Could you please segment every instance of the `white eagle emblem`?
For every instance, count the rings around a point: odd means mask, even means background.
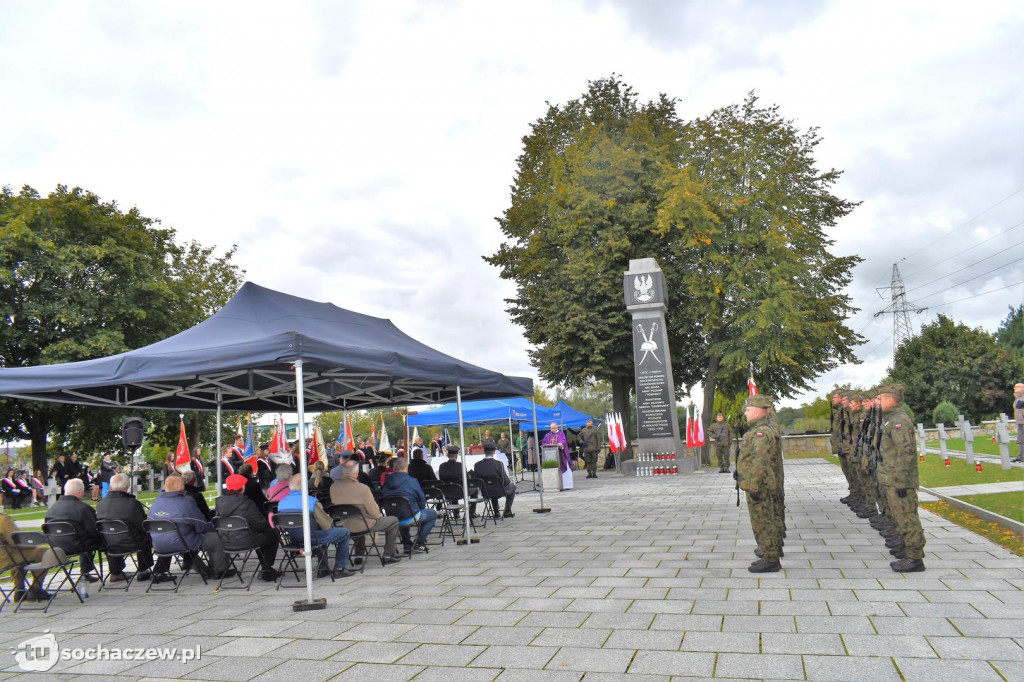
[[[652,276],[648,274],[646,275],[639,275],[634,278],[634,286],[635,290],[634,295],[635,300],[641,303],[651,302],[654,298],[652,291],[654,285]]]

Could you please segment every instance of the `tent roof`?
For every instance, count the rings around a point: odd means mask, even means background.
[[[0,395],[36,400],[120,408],[215,410],[219,391],[225,410],[296,411],[294,361],[302,359],[305,409],[323,411],[407,404],[433,404],[455,400],[458,385],[464,399],[533,395],[532,379],[505,376],[458,360],[433,349],[400,331],[392,322],[278,292],[247,282],[221,310],[191,329],[145,347],[109,357],[66,364],[0,369]]]
[[[463,423],[505,423],[510,420],[516,423],[533,421],[533,405],[531,400],[520,398],[462,402]],[[410,427],[424,425],[452,426],[458,424],[458,414],[457,405],[453,403],[434,409],[407,416],[407,422]],[[549,408],[537,405],[537,415],[538,423],[542,423],[551,417]]]

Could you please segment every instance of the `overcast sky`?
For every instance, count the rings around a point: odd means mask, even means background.
[[[617,73],[646,100],[666,92],[686,120],[739,101],[751,90],[802,126],[820,128],[819,163],[845,171],[836,193],[863,203],[834,230],[834,253],[864,256],[849,292],[862,312],[850,324],[868,339],[859,352],[865,362],[821,377],[819,391],[838,381],[875,383],[891,363],[893,318],[870,315],[888,304],[874,289],[888,285],[893,263],[899,261],[911,301],[936,308],[910,318],[915,331],[939,312],[993,332],[1024,289],[1024,2],[698,2],[589,0],[558,2],[67,2],[0,0],[0,185],[30,185],[45,195],[59,184],[82,187],[177,229],[180,238],[239,250],[235,261],[262,285],[385,318],[443,352],[507,374],[533,376],[521,330],[507,320],[503,300],[515,292],[480,256],[493,253],[503,239],[494,219],[507,208],[522,137],[547,106],[579,97],[591,80]]]

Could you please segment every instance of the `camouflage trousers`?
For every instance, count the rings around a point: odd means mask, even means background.
[[[906,547],[906,557],[914,559],[922,559],[924,555],[925,540],[918,513],[918,490],[911,488],[906,490],[905,497],[900,498],[894,487],[886,486],[884,489],[886,501],[898,530],[902,536]]]
[[[591,475],[596,476],[598,465],[598,452],[589,453],[585,452],[583,456],[584,458],[586,471]]]
[[[874,509],[879,507],[878,499],[879,497],[875,479],[874,472],[861,463],[858,467],[860,471],[860,475],[863,482],[862,486],[863,492],[862,500],[866,503],[868,507]]]
[[[779,553],[782,543],[782,525],[780,521],[781,516],[777,508],[778,498],[776,494],[765,492],[760,493],[758,501],[754,501],[749,490],[746,495],[748,511],[756,543],[761,550],[766,561],[777,562],[779,558]]]
[[[730,467],[730,450],[729,446],[722,446],[714,445],[714,451],[717,457],[718,465],[720,470],[728,470]]]
[[[848,458],[845,454],[839,454],[839,459],[842,472],[848,484],[849,494],[855,496],[856,496],[856,483],[851,472],[851,467]]]

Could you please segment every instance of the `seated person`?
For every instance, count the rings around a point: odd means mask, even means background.
[[[335,545],[335,567],[332,574],[336,578],[350,577],[355,573],[348,569],[350,532],[342,526],[334,526],[333,521],[315,497],[307,496],[310,519],[310,535],[312,543],[316,545]],[[295,474],[289,481],[290,493],[279,502],[278,512],[302,512],[302,474]],[[328,563],[328,553],[324,552],[319,555],[320,562],[318,568],[317,577],[324,577],[332,573]],[[303,542],[302,529],[288,529],[292,535],[299,543]]]
[[[191,497],[187,496],[184,491],[184,480],[179,474],[167,476],[164,482],[163,491],[154,499],[149,512],[149,519],[172,521],[179,525],[185,545],[183,547],[176,533],[156,533],[151,537],[154,550],[161,553],[194,553],[201,549],[206,551],[211,563],[210,569],[214,578],[227,577],[236,573],[229,569],[229,561],[222,544],[212,524],[206,520]],[[167,575],[154,575],[154,581],[159,582],[174,579]],[[201,571],[206,569],[200,566]]]
[[[501,484],[505,499],[503,516],[511,519],[514,515],[511,509],[516,492],[516,486],[511,480],[503,463],[495,458],[496,444],[492,442],[485,442],[484,447],[485,457],[474,466],[474,473],[480,479],[486,478],[497,479]],[[498,497],[491,492],[490,500],[494,511],[498,509]]]
[[[136,497],[128,492],[130,481],[126,474],[114,474],[109,482],[108,495],[98,502],[96,510],[97,520],[120,520],[127,524],[131,536],[126,547],[106,547],[112,551],[129,551],[137,548],[137,559],[138,571],[136,578],[141,581],[149,580],[154,566],[151,537],[143,528],[143,523],[146,519],[146,511]],[[111,582],[123,581],[127,579],[124,574],[125,558],[107,555]],[[159,573],[167,573],[169,569],[170,559],[165,557],[160,559],[155,570]]]
[[[82,500],[86,490],[83,481],[78,478],[71,478],[65,484],[63,496],[46,511],[45,522],[59,521],[72,523],[76,530],[76,537],[63,538],[51,544],[62,549],[67,555],[80,554],[80,572],[87,581],[95,582],[100,579],[91,572],[95,570],[92,554],[103,547],[103,540],[96,526],[96,511]]]
[[[409,468],[408,473],[420,483],[421,487],[439,481],[430,464],[425,461],[424,456],[423,448],[415,448],[413,451],[413,458],[409,463]]]
[[[329,492],[333,480],[326,474],[323,462],[318,461],[313,464],[311,475],[308,484],[308,490],[309,494],[319,499],[322,494],[326,496]]]
[[[217,498],[215,506],[217,516],[222,518],[237,516],[245,519],[252,530],[259,547],[257,553],[262,567],[261,580],[269,582],[277,579],[281,575],[273,568],[280,540],[279,534],[271,528],[266,515],[243,493],[248,480],[243,476],[236,474],[228,477],[225,483],[225,493]]]
[[[185,485],[184,492],[189,497],[195,502],[197,507],[206,519],[209,521],[213,519],[213,513],[210,509],[207,501],[202,491],[196,484],[197,481],[195,472],[190,469],[181,474]]]
[[[397,556],[398,518],[381,515],[381,511],[369,487],[358,481],[359,462],[355,460],[347,460],[342,463],[342,478],[331,485],[330,492],[331,504],[355,505],[360,507],[367,526],[372,533],[384,532],[385,536],[383,553],[385,564],[395,563],[400,560]],[[362,524],[355,520],[349,520],[344,523],[349,530],[355,532],[365,530]],[[357,548],[360,541],[366,542],[361,538],[357,538]]]
[[[290,493],[289,480],[293,474],[293,470],[291,464],[279,464],[275,469],[276,479],[272,482],[267,494],[268,501],[279,501]]]
[[[12,535],[20,530],[13,519],[4,512],[0,510],[0,572],[15,564],[21,563],[22,559],[33,564],[40,563],[47,566],[55,566],[66,557],[61,549],[56,549],[56,556],[50,549],[39,547],[31,549],[21,550],[15,547]],[[13,600],[42,601],[50,600],[51,594],[43,590],[43,583],[47,570],[33,571],[33,581],[27,585],[23,569],[13,568],[10,573],[14,589]],[[24,594],[27,588],[29,594]]]
[[[17,509],[23,507],[28,506],[29,502],[26,496],[17,481],[17,477],[14,468],[7,470],[5,477],[0,482],[0,487],[2,487],[3,506],[8,509]]]
[[[440,464],[439,469],[440,481],[447,483],[451,483],[457,485],[461,490],[463,483],[463,473],[464,467],[458,460],[460,449],[458,445],[448,445],[446,451],[448,460]],[[470,515],[475,518],[477,517],[476,508],[476,504],[471,502],[470,509]],[[457,520],[460,515],[457,511],[454,516]],[[461,502],[461,497],[455,500],[455,502]]]
[[[420,523],[419,534],[413,545],[408,529],[411,519],[399,519],[400,531],[407,553],[410,549],[427,552],[426,540],[437,520],[437,512],[427,506],[424,493],[418,482],[408,474],[408,461],[403,458],[396,458],[393,463],[394,472],[388,475],[381,490],[382,495],[389,496],[401,496],[409,500],[414,516],[411,518]]]
[[[243,464],[238,470],[238,474],[246,477],[247,481],[244,492],[245,496],[252,500],[259,509],[263,509],[268,500],[256,477],[253,467],[249,464]]]

